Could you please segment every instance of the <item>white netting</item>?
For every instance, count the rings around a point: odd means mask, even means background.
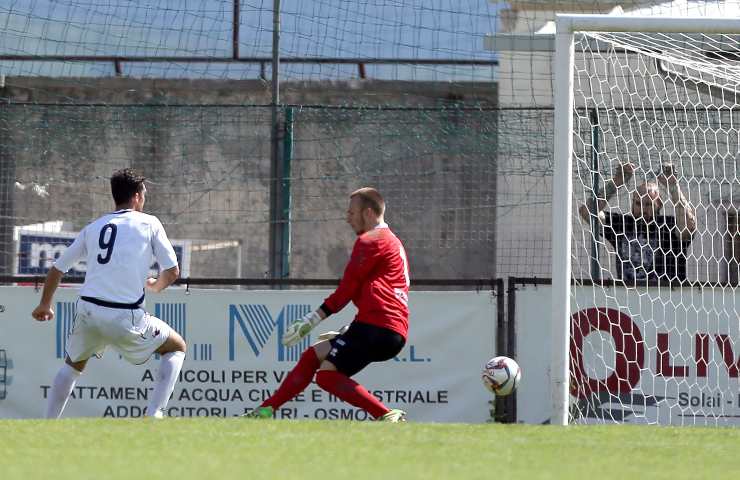
[[[739,41],[736,35],[616,33],[577,33],[574,81],[574,208],[572,246],[573,276],[577,284],[571,291],[571,420],[576,422],[627,421],[644,423],[713,424],[737,423],[740,416],[739,377],[738,276],[738,155],[740,151],[740,107],[737,94],[740,83]]]
[[[587,36],[615,49],[621,49],[626,52],[634,52],[654,59],[657,63],[657,67],[666,73],[677,75],[676,81],[684,80],[701,82],[705,86],[713,86],[737,90],[740,80],[740,43],[738,35],[721,35],[666,33],[627,33],[591,32]]]

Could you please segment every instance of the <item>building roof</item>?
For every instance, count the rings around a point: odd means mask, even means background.
[[[707,1],[685,0],[676,0],[668,2],[663,2],[650,6],[643,6],[639,8],[627,8],[623,5],[626,15],[641,16],[692,16],[721,17],[740,16],[740,0],[721,0]]]
[[[654,5],[661,2],[654,0],[632,0],[620,1],[580,0],[524,0],[520,1],[508,1],[509,9],[520,10],[528,10],[535,11],[542,10],[559,11],[573,13],[606,13],[612,10],[616,6],[621,6],[626,9],[634,9]]]

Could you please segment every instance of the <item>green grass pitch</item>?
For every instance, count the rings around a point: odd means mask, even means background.
[[[393,424],[340,421],[287,421],[195,418],[154,421],[139,419],[72,419],[56,421],[32,420],[0,420],[0,479],[106,480],[111,479],[190,479],[209,480],[232,479],[351,479],[589,479],[594,480],[643,478],[658,479],[730,478],[737,475],[740,429],[724,428],[629,426],[576,426],[562,427],[488,424]]]

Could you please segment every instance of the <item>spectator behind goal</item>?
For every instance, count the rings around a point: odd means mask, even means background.
[[[580,206],[579,214],[586,223],[596,216],[600,234],[614,247],[616,260],[614,278],[629,284],[652,284],[660,282],[682,281],[686,279],[686,254],[696,228],[696,212],[681,191],[672,164],[664,164],[656,181],[647,181],[641,184],[632,192],[631,213],[626,214],[604,211],[620,186],[625,185],[632,177],[637,167],[630,162],[617,167],[612,178],[605,183],[604,197]],[[668,190],[675,209],[676,217],[661,215],[663,203],[660,193],[660,185]]]

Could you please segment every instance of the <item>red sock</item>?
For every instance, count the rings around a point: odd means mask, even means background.
[[[345,375],[337,371],[321,370],[316,375],[316,382],[321,388],[353,406],[360,408],[366,411],[375,418],[377,418],[388,412],[388,408],[361,385]]]
[[[262,403],[260,406],[269,406],[276,410],[285,403],[289,401],[303,391],[311,382],[316,371],[320,367],[320,362],[313,347],[310,347],[304,351],[295,367],[288,374],[281,384],[276,393]]]

